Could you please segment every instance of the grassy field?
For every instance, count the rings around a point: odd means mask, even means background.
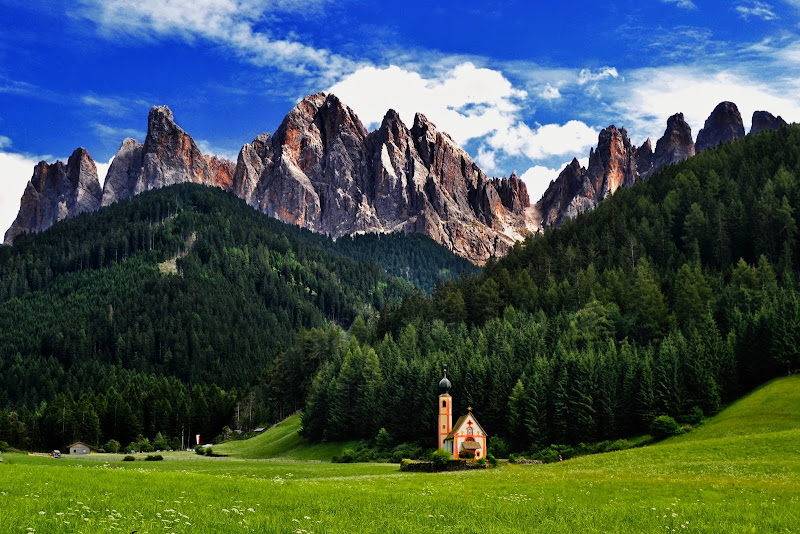
[[[224,444],[212,447],[215,452],[238,458],[261,459],[310,460],[317,460],[330,461],[333,456],[340,456],[344,448],[353,448],[357,447],[357,442],[344,442],[312,444],[301,438],[297,433],[301,426],[300,414],[295,414],[255,437],[245,440],[228,442]]]
[[[800,521],[800,376],[774,381],[738,402],[695,432],[648,447],[587,457],[544,466],[505,466],[494,470],[433,474],[405,474],[392,464],[334,464],[315,462],[202,458],[186,453],[172,454],[164,462],[121,462],[119,456],[95,455],[87,458],[58,460],[6,454],[0,468],[0,532],[135,532],[366,532],[598,532],[798,532]]]

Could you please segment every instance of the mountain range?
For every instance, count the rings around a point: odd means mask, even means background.
[[[474,263],[481,264],[491,257],[504,255],[512,244],[537,231],[591,209],[617,189],[647,178],[660,168],[745,135],[741,115],[733,102],[721,102],[712,112],[694,142],[690,127],[680,112],[669,118],[665,132],[653,150],[650,138],[638,148],[632,145],[626,130],[612,125],[600,131],[597,147],[590,151],[588,167],[583,168],[576,158],[568,164],[536,204],[532,205],[524,182],[513,173],[507,178],[490,178],[452,138],[418,113],[410,130],[395,111],[389,109],[378,129],[369,133],[354,112],[333,94],[320,93],[306,97],[288,113],[274,134],[264,133],[242,147],[236,162],[202,153],[190,135],[178,126],[168,106],[157,106],[150,109],[145,143],[125,138],[109,169],[104,186],[100,186],[94,161],[83,147],[76,149],[66,163],[38,163],[23,195],[18,216],[4,236],[8,245],[20,234],[43,230],[60,220],[99,208],[148,190],[185,182],[217,186],[245,200],[250,206],[274,218],[335,237],[362,233],[411,232],[424,234]],[[777,128],[786,121],[765,111],[754,112],[751,133]]]

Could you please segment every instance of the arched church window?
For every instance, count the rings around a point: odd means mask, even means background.
[[[442,403],[442,407],[445,408],[447,406],[446,401],[447,400],[443,400]]]
[[[475,441],[473,437],[467,437],[465,441],[468,442],[473,442]]]
[[[467,430],[467,435],[473,435],[474,432],[472,427],[468,427]]]

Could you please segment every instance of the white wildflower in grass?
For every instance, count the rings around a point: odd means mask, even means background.
[[[39,511],[39,515],[45,515],[45,511]]]

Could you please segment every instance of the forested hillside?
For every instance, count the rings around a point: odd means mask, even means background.
[[[437,281],[460,277],[462,273],[473,275],[480,273],[480,268],[464,258],[452,252],[425,235],[398,232],[385,234],[358,234],[351,236],[342,236],[335,241],[335,250],[360,262],[368,263],[373,262],[377,263],[391,275],[403,278],[428,293],[432,292]]]
[[[800,127],[792,126],[729,143],[667,168],[629,189],[622,188],[592,211],[518,244],[502,260],[490,261],[480,275],[438,284],[432,298],[409,295],[396,307],[386,307],[371,324],[355,323],[350,337],[328,355],[312,385],[303,420],[305,435],[313,439],[371,438],[384,426],[395,439],[433,442],[436,388],[444,364],[453,383],[455,414],[464,413],[469,404],[489,435],[506,439],[512,451],[531,451],[554,443],[567,444],[613,439],[645,432],[656,415],[666,414],[688,422],[717,412],[724,403],[771,377],[796,371],[800,365],[800,288],[798,284],[798,203],[800,199]]]
[[[185,184],[150,192],[90,214],[65,221],[40,234],[18,237],[13,247],[0,247],[0,440],[21,447],[43,449],[63,447],[68,441],[80,439],[96,445],[113,438],[125,445],[141,435],[152,439],[158,434],[175,442],[197,432],[212,439],[226,424],[246,429],[272,421],[300,408],[305,396],[302,375],[308,384],[317,367],[287,368],[284,351],[292,347],[301,328],[320,336],[340,336],[337,324],[348,328],[356,316],[372,314],[412,290],[412,285],[387,275],[377,264],[354,261],[337,250],[368,259],[356,240],[343,247],[326,238],[259,214],[234,197],[217,189]],[[459,269],[452,253],[438,246],[438,254],[428,254],[430,272]],[[402,238],[410,255],[419,236]]]

